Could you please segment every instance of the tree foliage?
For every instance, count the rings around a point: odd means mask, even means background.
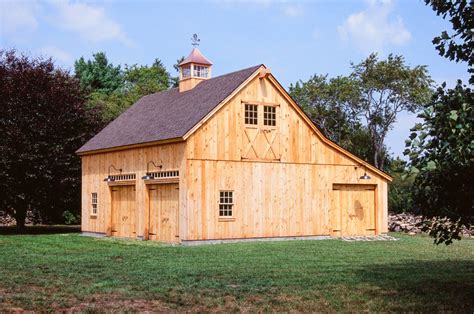
[[[79,80],[82,88],[91,93],[95,92],[108,95],[120,88],[123,84],[123,75],[120,66],[115,66],[109,62],[105,52],[99,52],[92,55],[94,59],[86,61],[82,56],[79,60],[76,60],[74,65],[75,71],[75,75]]]
[[[300,80],[295,85],[291,84],[289,90],[290,94],[327,137],[341,146],[373,164],[373,155],[370,144],[370,136],[367,128],[359,121],[357,116],[351,108],[351,103],[358,101],[359,93],[354,81],[347,77],[340,76],[335,78],[330,78],[326,75],[314,75],[308,81],[304,82]]]
[[[340,76],[329,80],[327,76],[315,75],[306,82],[301,81],[290,87],[290,93],[328,137],[345,148],[359,155],[381,169],[388,170],[387,163],[389,158],[385,142],[386,136],[397,120],[397,115],[402,111],[415,112],[420,105],[429,101],[431,81],[425,66],[417,66],[413,68],[406,65],[403,57],[390,55],[386,60],[379,60],[376,54],[371,54],[368,58],[357,64],[352,64],[352,73],[348,76]]]
[[[452,243],[453,239],[460,239],[460,229],[462,225],[471,226],[474,222],[474,214],[473,210],[474,198],[474,185],[472,184],[474,176],[474,161],[473,157],[474,149],[474,95],[471,89],[463,86],[460,80],[454,89],[446,89],[445,84],[438,88],[431,103],[425,106],[419,117],[423,119],[422,123],[416,124],[411,133],[410,139],[406,141],[407,147],[404,153],[409,156],[411,169],[416,175],[413,194],[414,203],[426,217],[447,217],[452,223],[442,223],[435,221],[425,227],[435,239],[435,243]]]
[[[430,98],[432,81],[425,66],[416,66],[412,68],[406,65],[403,57],[390,54],[386,60],[379,60],[377,54],[371,54],[368,58],[357,64],[352,64],[353,71],[350,76],[359,95],[358,100],[350,103],[351,109],[364,119],[370,135],[372,151],[374,152],[373,160],[376,167],[383,169],[386,157],[384,144],[387,135],[397,120],[397,116],[401,111],[416,112],[420,105],[427,103]]]
[[[393,178],[393,181],[388,185],[389,190],[388,195],[388,210],[393,213],[413,212],[413,206],[412,193],[413,184],[415,176],[409,173],[406,166],[406,162],[397,157],[391,161],[390,166],[389,172]]]
[[[473,49],[474,45],[473,39],[474,35],[474,17],[473,2],[465,0],[425,0],[426,4],[431,6],[436,13],[444,18],[449,17],[454,33],[449,34],[447,31],[444,31],[432,41],[441,56],[457,62],[467,62],[469,67],[468,72],[471,73],[470,83],[474,85],[474,53]]]
[[[66,72],[55,68],[51,60],[33,59],[23,55],[17,55],[14,50],[0,51],[0,135],[0,177],[0,208],[12,214],[16,218],[18,227],[23,227],[27,209],[31,208],[39,211],[43,219],[50,222],[62,222],[62,213],[66,210],[78,214],[80,206],[80,160],[74,152],[101,127],[97,112],[85,109],[85,96],[78,80],[71,76]]]
[[[108,122],[114,119],[128,108],[139,99],[143,96],[168,89],[173,82],[172,78],[160,60],[157,58],[151,66],[135,65],[127,66],[126,64],[123,71],[120,66],[115,66],[109,62],[104,52],[100,52],[93,55],[93,60],[87,60],[86,62],[82,56],[75,64],[76,76],[81,81],[81,85],[89,92],[88,97],[88,105],[92,108],[100,108],[103,113],[103,121]]]

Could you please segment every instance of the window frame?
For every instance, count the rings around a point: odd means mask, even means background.
[[[258,115],[259,110],[258,109],[258,104],[249,103],[245,103],[244,106],[244,124],[249,127],[258,127],[259,123]],[[252,108],[251,110],[249,109]]]
[[[276,106],[268,105],[263,105],[263,126],[267,128],[276,128],[277,126],[277,108]],[[270,124],[266,123],[270,122]],[[266,110],[271,109],[268,111]]]
[[[231,220],[235,219],[234,214],[235,201],[234,194],[234,190],[219,190],[218,199],[218,216],[220,220]],[[224,215],[222,214],[226,212],[231,214],[229,215]]]
[[[181,79],[190,78],[192,73],[191,65],[185,65],[181,67]]]
[[[193,71],[192,73],[193,77],[202,78],[208,78],[209,74],[209,67],[201,65],[193,65]]]
[[[97,216],[98,214],[98,193],[96,192],[91,192],[91,216]]]

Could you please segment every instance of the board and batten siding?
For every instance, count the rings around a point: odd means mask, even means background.
[[[354,160],[323,141],[282,94],[268,77],[261,79],[257,77],[252,81],[204,123],[187,139],[186,146],[187,173],[186,182],[187,221],[186,240],[197,240],[239,238],[325,235],[334,234],[331,229],[331,200],[334,184],[362,184],[375,185],[375,225],[376,233],[387,232],[387,181],[376,173],[367,168],[367,172],[371,177],[370,181],[358,179],[364,172],[364,167]],[[260,110],[264,104],[276,106],[277,126],[261,132],[250,130],[244,123],[244,103],[258,104]],[[220,219],[218,212],[219,190],[234,190],[234,219]],[[268,145],[278,154],[277,158],[272,154],[268,154]],[[259,111],[258,119],[263,120],[263,114]]]
[[[162,170],[179,170],[180,176],[180,181],[183,181],[186,173],[185,167],[186,165],[184,157],[185,149],[185,142],[166,144],[137,148],[133,148],[115,151],[91,154],[81,156],[82,162],[82,215],[81,228],[83,232],[107,233],[110,225],[111,213],[111,193],[110,186],[102,180],[108,176],[108,169],[110,165],[123,169],[122,174],[136,174],[135,189],[136,189],[135,200],[136,215],[135,219],[136,227],[136,237],[143,237],[147,229],[148,221],[145,211],[149,210],[149,204],[147,186],[142,178],[145,174],[148,161],[152,161],[163,166]],[[98,192],[98,201],[97,216],[91,215],[92,211],[91,206],[91,193]],[[180,197],[179,206],[186,206],[186,196],[184,189],[179,190]],[[185,210],[180,210],[180,225],[184,227],[186,222],[185,218],[182,214]],[[116,170],[112,170],[110,175],[115,175],[119,174]],[[151,166],[149,169],[152,172],[159,170]],[[180,182],[181,187],[185,182]]]

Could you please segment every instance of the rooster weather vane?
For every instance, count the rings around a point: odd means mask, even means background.
[[[193,34],[193,37],[191,38],[192,44],[194,47],[199,46],[200,39],[199,39],[197,34]]]

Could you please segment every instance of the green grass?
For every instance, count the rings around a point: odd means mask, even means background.
[[[400,241],[358,242],[344,242],[339,240],[263,242],[210,245],[194,247],[166,246],[151,242],[88,238],[73,234],[50,235],[12,235],[0,236],[0,311],[17,308],[29,310],[56,310],[69,309],[81,311],[111,310],[196,311],[390,311],[471,311],[474,307],[474,240],[463,240],[448,247],[433,245],[430,237],[395,235]]]

